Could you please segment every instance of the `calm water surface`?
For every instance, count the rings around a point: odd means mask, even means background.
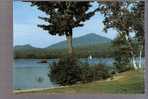
[[[22,89],[39,88],[43,88],[54,87],[59,86],[50,81],[49,76],[48,78],[49,64],[53,64],[51,63],[58,60],[53,59],[49,59],[48,62],[49,63],[40,63],[38,62],[42,60],[40,59],[17,59],[14,61],[13,70],[13,83],[14,89]],[[95,58],[91,60],[85,59],[79,59],[83,62],[88,62],[90,64],[97,64],[99,63],[109,65],[107,66],[112,66],[113,64],[113,59],[109,58],[105,59],[99,59]]]
[[[38,88],[44,88],[58,86],[54,84],[53,84],[48,77],[49,65],[50,64],[45,64],[37,63],[41,60],[37,59],[19,59],[15,60],[13,67],[13,83],[14,89],[21,89]],[[51,63],[56,60],[49,60],[49,63]]]

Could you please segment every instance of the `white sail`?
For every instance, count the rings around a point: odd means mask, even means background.
[[[89,59],[92,59],[92,56],[90,54]]]

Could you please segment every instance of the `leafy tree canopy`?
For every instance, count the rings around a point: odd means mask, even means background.
[[[91,11],[88,11],[91,6],[92,6],[89,1],[82,2],[64,1],[54,2],[44,1],[32,1],[31,3],[32,5],[30,6],[37,6],[38,9],[44,12],[49,16],[45,17],[38,17],[41,19],[48,23],[49,24],[37,25],[47,31],[52,35],[56,35],[57,34],[61,36],[62,35],[69,35],[69,31],[71,33],[73,28],[81,26],[83,26],[83,22],[87,20],[92,16],[94,15],[96,10],[89,12]]]

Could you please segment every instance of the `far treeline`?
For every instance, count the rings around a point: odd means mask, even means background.
[[[21,47],[23,48],[18,48],[16,47],[14,51],[14,57],[15,59],[24,58],[43,59],[54,59],[62,57],[67,55],[67,48],[42,48],[44,49],[39,48],[35,48],[30,46],[31,45],[27,45],[25,46]],[[94,57],[99,58],[112,57],[113,55],[113,49],[111,44],[109,43],[104,44],[106,43],[102,44],[87,46],[79,47],[74,48],[75,56],[79,58],[88,58],[90,55]]]
[[[67,48],[56,48],[58,49],[54,48],[36,48],[29,46],[31,45],[25,45],[27,46],[23,46],[22,49],[14,48],[14,59],[56,59],[67,55]],[[94,57],[95,58],[112,58],[114,57],[116,52],[115,52],[116,50],[117,49],[113,48],[113,44],[111,43],[106,43],[102,44],[98,44],[90,46],[86,46],[74,48],[75,56],[79,58],[88,58],[90,55]],[[144,57],[144,51],[142,54],[142,57]],[[137,55],[136,55],[138,58],[138,52],[137,50]]]

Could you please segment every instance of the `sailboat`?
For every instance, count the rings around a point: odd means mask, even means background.
[[[92,58],[91,54],[88,58],[89,59],[91,60]]]

